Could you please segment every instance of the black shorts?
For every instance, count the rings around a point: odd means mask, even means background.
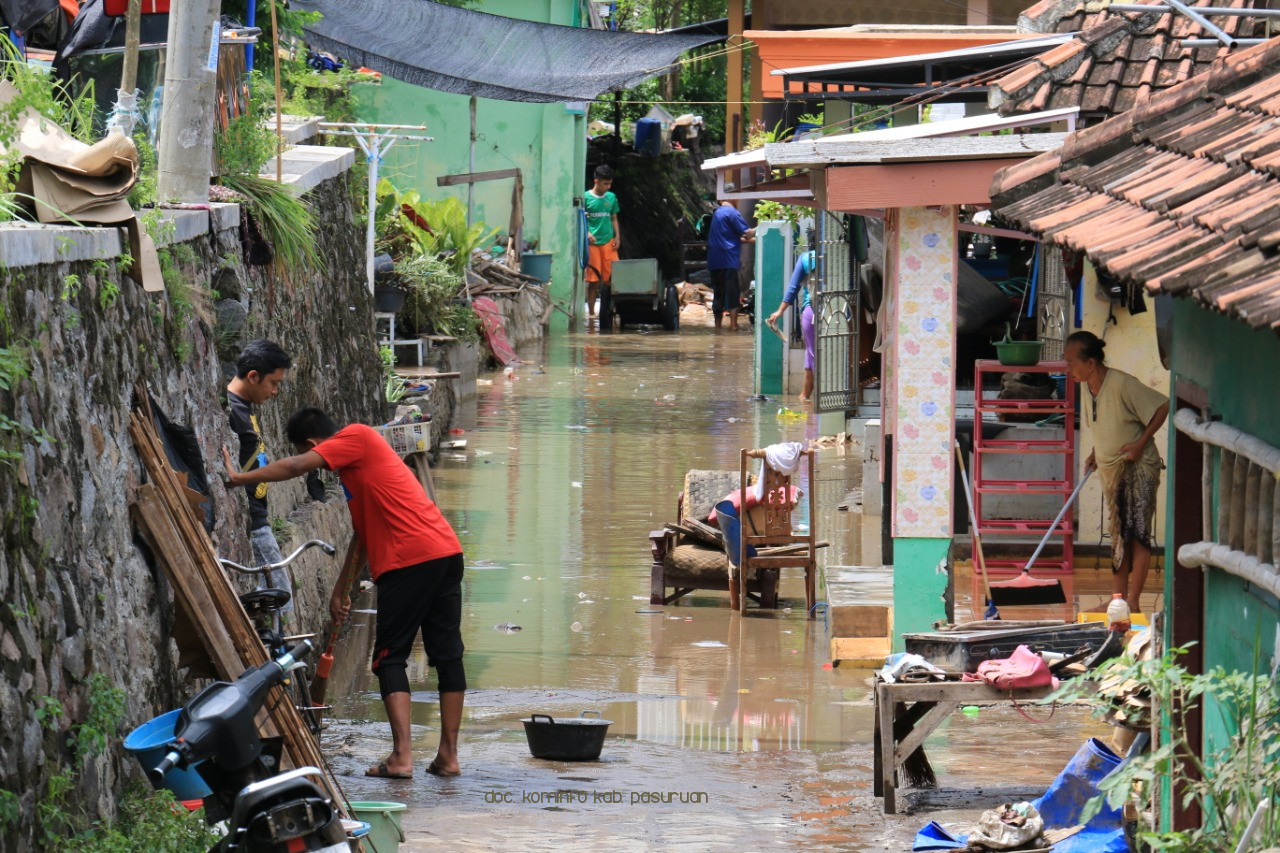
[[[739,273],[737,269],[721,269],[711,271],[713,298],[712,312],[717,316],[727,311],[739,311],[741,301],[739,281]]]
[[[464,563],[462,553],[452,556],[385,572],[377,580],[378,602],[372,669],[376,674],[381,666],[405,666],[419,632],[431,666],[461,660],[464,650],[460,629],[461,613],[461,585]]]

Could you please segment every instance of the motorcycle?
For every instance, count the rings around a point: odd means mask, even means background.
[[[317,780],[323,776],[317,767],[302,767],[283,773],[278,772],[282,741],[280,737],[261,738],[255,720],[273,686],[283,682],[314,648],[305,639],[280,656],[247,671],[234,682],[213,682],[183,706],[163,760],[148,772],[153,782],[161,786],[169,770],[194,768],[212,791],[204,800],[206,822],[211,825],[227,820],[227,833],[209,853],[347,853],[351,849],[339,811]]]

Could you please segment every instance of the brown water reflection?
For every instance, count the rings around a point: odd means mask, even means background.
[[[816,419],[778,419],[779,401],[752,402],[752,338],[688,325],[681,333],[586,334],[553,338],[509,379],[497,373],[457,422],[468,442],[465,454],[445,455],[434,474],[439,503],[463,540],[467,557],[464,620],[469,690],[461,747],[464,776],[444,782],[420,772],[413,782],[388,784],[358,775],[386,749],[386,725],[360,723],[383,713],[364,661],[348,654],[334,684],[352,684],[325,742],[351,798],[409,802],[412,850],[444,837],[460,849],[668,849],[757,849],[768,846],[907,850],[919,819],[883,820],[869,797],[871,715],[865,671],[831,668],[825,613],[805,619],[802,576],[784,571],[782,594],[789,609],[732,613],[723,592],[695,593],[676,606],[650,607],[649,532],[674,519],[676,498],[688,468],[737,468],[740,448],[816,438]],[[815,484],[802,483],[806,495],[817,494],[818,515],[804,515],[832,545],[820,558],[835,567],[859,564],[862,540],[876,538],[857,514],[835,510],[860,476],[861,455],[829,448],[820,453]],[[601,762],[579,765],[536,761],[529,756],[519,720],[533,712],[575,716],[589,707],[613,722]],[[704,792],[712,802],[661,805],[510,803],[505,797],[566,790]],[[421,657],[412,660],[416,749],[424,762],[434,753],[437,723],[432,680]],[[366,628],[351,638],[352,647],[368,643]]]

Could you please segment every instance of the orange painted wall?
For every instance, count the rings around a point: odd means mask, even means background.
[[[743,35],[756,44],[757,59],[752,64],[759,70],[760,94],[767,98],[782,99],[782,77],[772,75],[772,70],[875,59],[881,59],[947,51],[1040,36],[1033,33],[969,33],[851,32],[847,28],[803,31],[776,31],[748,30]]]

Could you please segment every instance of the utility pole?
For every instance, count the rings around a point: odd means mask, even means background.
[[[169,18],[166,66],[158,152],[158,199],[163,202],[207,202],[212,159],[214,115],[219,32],[220,0],[172,0]]]

